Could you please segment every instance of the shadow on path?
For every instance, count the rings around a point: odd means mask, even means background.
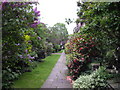
[[[68,80],[67,82],[66,76],[67,72],[67,68],[65,64],[66,63],[66,59],[64,51],[62,54],[61,52],[61,55],[58,61],[52,71],[48,78],[41,88],[72,88],[72,86]]]

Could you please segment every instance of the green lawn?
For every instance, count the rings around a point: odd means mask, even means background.
[[[51,71],[58,60],[60,56],[61,55],[56,55],[52,54],[54,55],[49,56],[44,59],[45,61],[37,64],[39,65],[34,69],[33,70],[32,72],[27,72],[20,76],[19,80],[16,80],[14,83],[13,88],[40,88],[48,77]]]
[[[65,50],[60,50],[62,51],[58,51],[57,53],[61,53]]]

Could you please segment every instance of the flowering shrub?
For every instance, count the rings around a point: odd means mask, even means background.
[[[31,70],[35,65],[36,67],[36,61],[40,61],[41,63],[41,59],[45,58],[45,56],[50,55],[53,51],[57,50],[56,51],[60,50],[60,44],[63,39],[64,41],[64,34],[62,37],[61,34],[64,31],[67,35],[67,30],[64,25],[65,24],[60,25],[58,24],[57,28],[55,28],[56,32],[51,32],[44,23],[42,23],[39,21],[40,11],[37,10],[37,8],[33,8],[33,4],[37,4],[37,2],[7,2],[3,1],[5,2],[0,3],[0,10],[2,10],[2,66],[2,76],[3,74],[2,81],[2,87],[5,88],[9,88],[15,79],[21,74],[28,71],[32,71]],[[57,36],[56,40],[54,39],[56,34],[59,32],[62,31]],[[58,31],[58,28],[64,26],[64,29],[62,28],[59,29],[59,31]],[[57,39],[59,39],[59,42],[57,42]],[[55,45],[55,50],[53,49],[54,47]],[[46,39],[49,38],[49,40]]]
[[[37,11],[37,7],[33,10],[34,12],[33,16],[34,14],[34,21],[30,26],[33,28],[38,27],[36,26],[41,23],[40,22],[38,19],[38,16],[40,16],[40,11]]]
[[[65,52],[66,54],[70,54],[72,51],[72,47],[70,45],[69,39],[68,41],[65,45]]]
[[[67,66],[68,66],[69,72],[72,77],[72,79],[78,79],[76,78],[80,75],[81,69],[82,66],[83,68],[83,63],[79,61],[76,59],[74,59],[74,60],[70,62]]]
[[[3,2],[1,3],[2,7],[2,43],[2,71],[3,75],[2,80],[3,78],[2,82],[3,88],[7,88],[11,85],[13,80],[17,78],[20,74],[24,72],[26,68],[30,66],[33,61],[34,60],[37,53],[36,50],[34,50],[33,51],[35,40],[33,44],[32,40],[34,39],[34,40],[40,37],[35,31],[39,23],[39,20],[37,20],[38,16],[40,16],[38,11],[35,9],[34,11],[32,4],[35,4],[35,2]],[[35,36],[35,38],[32,38],[32,36]],[[34,23],[34,28],[33,26]],[[36,48],[38,48],[37,46]]]
[[[70,50],[65,52],[73,53],[72,54],[73,57],[69,60],[67,67],[68,66],[69,71],[73,78],[73,79],[77,79],[77,78],[80,74],[80,73],[86,69],[88,63],[89,63],[97,57],[98,53],[97,54],[97,49],[95,48],[95,44],[96,45],[94,41],[95,41],[94,38],[91,37],[84,34],[85,35],[77,35],[70,38],[72,39],[70,39],[68,44],[66,44],[66,50]],[[96,49],[96,53],[95,51]]]
[[[78,2],[79,9],[77,14],[79,18],[78,19],[76,22],[79,24],[80,23],[85,23],[85,27],[84,28],[80,28],[80,33],[89,34],[96,38],[96,42],[98,42],[97,46],[97,50],[98,48],[100,52],[100,57],[99,57],[101,64],[106,65],[109,67],[115,67],[118,72],[120,72],[120,65],[117,63],[120,63],[120,54],[117,53],[120,53],[120,41],[119,37],[120,33],[119,16],[120,16],[119,12],[120,2],[99,2],[89,3],[85,2],[85,3]],[[108,57],[108,54],[110,54],[110,57]]]

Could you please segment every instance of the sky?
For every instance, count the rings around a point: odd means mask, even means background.
[[[79,0],[38,0],[39,2],[38,6],[37,4],[37,8],[40,12],[41,13],[40,20],[40,21],[46,24],[47,24],[48,28],[50,25],[51,27],[55,24],[58,23],[62,23],[66,24],[67,30],[68,28],[68,33],[71,34],[73,33],[73,30],[76,25],[77,24],[73,23],[69,25],[68,26],[65,22],[65,18],[70,18],[70,19],[75,21],[77,17],[77,7],[78,9],[77,5],[77,1]]]

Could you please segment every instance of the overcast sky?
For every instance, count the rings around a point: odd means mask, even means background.
[[[77,3],[75,3],[79,0],[37,0],[39,1],[39,5],[37,5],[38,9],[41,13],[41,22],[42,22],[48,25],[49,26],[53,26],[55,24],[60,22],[61,23],[65,23],[65,18],[75,19],[74,20],[77,18],[77,13],[76,15],[77,11]],[[71,34],[73,33],[73,28],[77,25],[74,23],[69,25],[66,24],[67,30],[68,28],[68,33]]]

